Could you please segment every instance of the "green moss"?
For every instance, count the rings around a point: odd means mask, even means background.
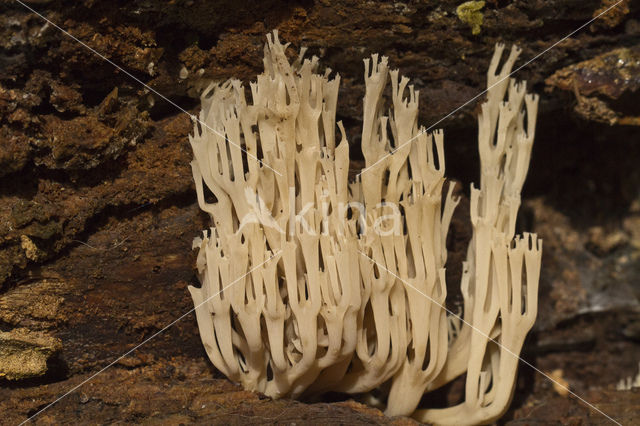
[[[479,34],[481,30],[481,26],[483,22],[483,14],[481,10],[485,5],[485,1],[468,1],[457,6],[456,13],[460,20],[466,23],[471,27],[473,36]]]

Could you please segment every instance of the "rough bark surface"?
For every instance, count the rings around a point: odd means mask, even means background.
[[[388,56],[390,64],[412,79],[421,96],[420,123],[444,129],[448,176],[461,182],[462,195],[478,176],[475,119],[493,46],[497,41],[522,46],[520,66],[617,2],[610,0],[489,0],[472,18],[455,13],[462,1],[268,1],[142,0],[109,2],[32,0],[23,1],[80,41],[123,68],[122,72],[14,0],[0,0],[0,378],[0,411],[10,423],[20,423],[78,385],[83,385],[34,419],[41,423],[138,423],[277,424],[307,422],[322,424],[412,424],[408,419],[387,419],[377,410],[332,394],[321,401],[274,401],[239,389],[210,367],[200,343],[194,315],[187,285],[195,282],[191,242],[208,221],[198,210],[190,170],[191,152],[186,138],[193,126],[187,114],[198,111],[197,93],[203,82],[236,76],[247,83],[260,71],[265,32],[278,28],[281,39],[292,43],[292,56],[303,45],[342,77],[337,117],[345,122],[352,145],[357,147],[364,84],[362,59],[375,52]],[[537,134],[520,223],[523,229],[536,231],[544,240],[539,319],[522,355],[525,359],[625,425],[640,420],[640,391],[615,391],[616,383],[638,372],[640,356],[640,118],[640,3],[626,0],[517,72],[541,97]],[[505,423],[605,424],[608,420],[571,396],[565,396],[546,378],[523,364],[514,401]],[[451,233],[448,282],[456,282],[469,233],[467,203],[459,205]],[[422,402],[424,406],[441,405],[459,398],[460,386],[455,384]]]

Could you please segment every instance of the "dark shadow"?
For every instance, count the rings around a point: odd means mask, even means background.
[[[618,220],[627,212],[631,202],[640,195],[640,168],[637,163],[640,156],[640,146],[637,142],[639,131],[636,127],[620,126],[612,127],[608,125],[583,121],[577,119],[557,120],[557,114],[543,114],[539,117],[529,174],[525,188],[525,194],[529,197],[544,196],[547,203],[567,216],[576,228],[581,229]]]

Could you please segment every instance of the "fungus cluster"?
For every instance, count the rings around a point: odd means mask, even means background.
[[[497,45],[488,73],[488,91],[479,118],[480,186],[471,188],[470,213],[473,229],[460,284],[464,302],[462,317],[445,309],[446,291],[447,231],[458,200],[450,183],[445,192],[443,131],[427,132],[417,124],[419,94],[397,70],[389,70],[386,57],[365,59],[365,85],[361,146],[366,165],[354,179],[349,173],[349,145],[342,123],[335,121],[340,77],[317,73],[318,58],[304,59],[304,48],[297,60],[290,64],[275,31],[264,48],[264,70],[246,92],[238,79],[208,86],[202,94],[202,109],[190,140],[194,154],[192,167],[200,207],[211,216],[212,227],[194,241],[201,288],[190,287],[202,341],[212,364],[231,380],[275,398],[327,392],[366,393],[378,388],[389,415],[408,415],[422,421],[444,424],[480,423],[494,420],[506,410],[513,392],[521,346],[536,317],[542,242],[533,234],[515,235],[515,222],[533,143],[538,97],[526,93],[526,85],[507,78],[520,51],[514,47],[498,73],[504,45]],[[435,409],[417,407],[423,395],[465,374],[465,401],[457,406]],[[385,115],[384,92],[390,80],[391,107]]]

